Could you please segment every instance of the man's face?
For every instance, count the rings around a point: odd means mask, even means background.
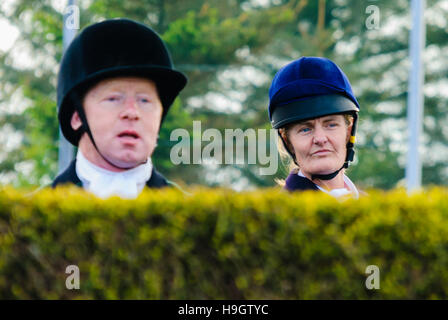
[[[348,126],[343,115],[331,115],[297,123],[288,130],[288,139],[294,150],[297,161],[302,171],[305,175],[310,176],[313,174],[329,174],[339,169],[343,165],[346,155],[346,146],[351,132],[352,124]]]
[[[88,123],[96,144],[101,153],[108,161],[121,168],[132,168],[145,161],[153,152],[156,146],[159,128],[163,110],[157,91],[155,83],[149,79],[128,77],[120,77],[103,80],[90,89],[84,97],[83,104]],[[87,159],[100,167],[114,171],[121,171],[109,164],[99,155],[86,133],[80,139],[79,147]],[[70,123],[75,130],[81,126],[79,115],[75,112]]]

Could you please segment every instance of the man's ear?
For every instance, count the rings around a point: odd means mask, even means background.
[[[71,121],[71,126],[75,131],[79,129],[82,126],[82,122],[77,111],[75,111],[72,116]]]

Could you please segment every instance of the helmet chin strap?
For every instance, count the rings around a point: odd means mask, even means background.
[[[96,144],[91,131],[89,127],[85,113],[83,109],[83,108],[78,106],[76,109],[77,109],[82,124],[80,128],[78,129],[83,129],[88,135],[93,145],[98,153],[103,159],[105,161],[110,165],[115,168],[123,170],[126,170],[130,168],[122,167],[118,166],[107,159],[100,151]],[[139,165],[146,163],[148,161],[146,158],[146,160],[138,164]]]
[[[285,149],[292,158],[295,164],[299,167],[300,167],[299,164],[298,164],[294,153],[291,152],[288,147],[287,144],[283,138],[279,131],[278,130],[278,134],[282,142]]]
[[[330,174],[326,174],[322,175],[323,174],[312,174],[311,177],[312,180],[317,180],[315,179],[324,180],[330,180],[337,176],[340,171],[345,168],[349,166],[348,165],[347,166],[345,162],[344,164],[341,168]]]

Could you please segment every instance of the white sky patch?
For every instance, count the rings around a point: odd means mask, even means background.
[[[17,180],[17,173],[15,172],[11,172],[3,173],[5,172],[0,172],[0,185],[12,185],[13,183],[13,182]]]
[[[67,5],[68,1],[66,0],[51,0],[52,7],[57,11],[62,14],[63,14],[64,11]]]
[[[14,169],[18,172],[22,173],[24,176],[28,176],[32,174],[34,167],[35,167],[34,160],[27,160],[29,161],[24,161],[16,164],[14,167]]]
[[[409,133],[407,119],[392,119],[386,119],[380,123],[373,123],[369,121],[361,121],[358,132],[360,145],[362,144],[365,138],[365,134],[369,132],[379,132],[374,137],[374,141],[378,146],[385,145],[385,138],[390,138],[391,140],[389,147],[391,151],[399,153],[398,164],[403,167],[406,166],[408,147],[408,143],[407,139]],[[429,146],[429,136],[424,134],[423,133],[421,142],[419,146],[419,151],[422,161],[427,165],[445,162],[448,156],[448,147],[441,143],[436,143]],[[425,120],[425,124],[431,126],[433,119],[426,117]],[[448,128],[444,133],[448,134]]]
[[[334,26],[336,30],[333,33],[333,38],[338,41],[343,37],[344,33],[341,29],[337,29],[337,24],[338,23],[332,23],[336,25],[336,26]],[[334,20],[333,22],[335,22]]]
[[[424,86],[424,92],[425,96],[430,97],[439,97],[448,98],[448,79],[441,79],[436,82],[433,82]]]
[[[441,4],[436,4],[435,6],[431,8],[427,8],[425,12],[425,21],[427,24],[434,25],[440,28],[446,28],[447,26],[447,12],[446,12],[448,9],[444,9]],[[445,2],[446,4],[446,1],[442,1]]]
[[[65,10],[68,3],[68,0],[51,0],[51,3],[54,9],[60,13],[63,14]],[[96,0],[79,0],[77,1],[76,1],[78,7],[87,8]]]
[[[12,50],[10,55],[13,59],[12,66],[19,69],[38,69],[42,68],[47,69],[54,68],[57,63],[53,57],[54,57],[56,53],[53,48],[48,44],[45,48],[48,53],[44,56],[35,56],[32,52],[32,47],[27,43],[20,40],[20,32],[17,27],[13,26],[5,19],[0,19],[0,51]],[[66,5],[66,1],[52,0],[52,4],[56,11],[61,12],[61,29],[62,27],[62,14]],[[27,12],[23,15],[23,20],[31,25],[31,14]],[[0,9],[6,8],[6,11],[10,11],[11,5],[9,7],[1,3]],[[10,0],[5,3],[14,3],[14,0]]]
[[[367,120],[361,118],[357,134],[360,137],[359,142],[361,145],[365,140],[367,135],[374,134],[373,139],[375,144],[379,146],[385,145],[385,138],[392,139],[391,146],[391,151],[402,152],[406,150],[402,147],[406,147],[407,129],[407,119],[396,119],[392,118],[388,119],[384,119],[381,123],[378,123]]]
[[[220,112],[233,113],[242,112],[243,104],[247,97],[251,87],[258,87],[270,81],[269,77],[266,74],[252,66],[245,66],[237,68],[230,68],[218,74],[217,78],[220,92],[209,92],[202,97],[192,97],[187,102],[192,108],[206,108]]]
[[[447,68],[446,62],[447,56],[446,52],[446,48],[442,48],[435,45],[430,45],[425,48],[424,57],[424,63],[425,73],[437,73]]]
[[[209,92],[203,97],[193,97],[188,100],[188,104],[193,107],[200,108],[205,108],[220,112],[233,113],[240,112],[242,107],[241,102],[233,100],[223,94],[215,92]],[[240,94],[237,91],[236,94]]]
[[[429,128],[431,130],[435,129],[437,122],[436,124],[436,119],[433,117],[426,117],[422,120],[424,120],[424,123],[425,127]]]
[[[383,73],[381,78],[379,81],[373,78],[367,77],[363,79],[360,79],[356,85],[356,88],[360,88],[360,92],[365,89],[370,89],[375,88],[379,92],[388,92],[392,95],[400,94],[403,89],[400,84],[407,81],[409,75],[408,72],[408,59],[403,59],[388,69]],[[383,55],[367,60],[363,65],[366,71],[370,70],[374,70],[379,68],[383,68],[392,61],[392,56],[388,55]]]
[[[390,101],[386,101],[384,102],[379,102],[379,103],[375,105],[375,110],[379,113],[381,113],[393,115],[398,114],[402,111],[403,107],[402,103]]]
[[[190,107],[197,108],[204,108],[218,112],[233,113],[237,113],[241,111],[242,107],[241,103],[230,98],[229,94],[227,96],[221,93],[215,92],[208,92],[205,96],[199,97],[192,97],[188,99],[187,103]],[[234,94],[238,95],[242,93],[235,91]]]
[[[21,42],[23,43],[17,44],[11,49],[11,56],[15,58],[13,58],[13,64],[12,62],[13,67],[20,69],[31,69],[35,67],[37,63],[35,59],[32,59],[31,49],[29,44],[25,43]]]
[[[392,19],[388,19],[384,23],[382,19],[380,25],[380,34],[384,36],[395,36],[399,34],[400,34],[400,30],[404,28],[408,28],[409,29],[411,25],[410,16],[410,12],[408,12],[408,13],[402,16],[397,16]]]
[[[442,126],[442,132],[445,137],[448,137],[448,126],[444,126],[443,128]],[[445,116],[444,122],[447,123],[448,119],[448,116]]]
[[[0,3],[0,10],[1,10],[6,14],[4,15],[8,16],[12,13],[14,8],[14,2],[15,4],[16,0],[2,0]]]
[[[203,99],[202,99],[198,97],[192,97],[187,100],[187,104],[189,107],[196,108],[201,108],[203,105]]]
[[[269,0],[251,0],[250,3],[257,6],[263,7],[267,7],[269,6],[271,1]]]
[[[205,178],[209,184],[217,184],[221,187],[230,188],[234,190],[239,192],[241,191],[253,189],[248,179],[244,177],[241,177],[241,172],[236,168],[229,166],[224,167],[217,170],[215,165],[205,165],[207,172]]]
[[[346,7],[343,7],[343,4],[341,4],[337,3],[342,7],[337,7],[333,9],[332,14],[334,16],[342,20],[347,19],[351,14],[351,9]],[[340,0],[339,2],[341,2]]]
[[[448,154],[448,150],[447,146],[441,143],[433,143],[430,148],[425,145],[422,146],[422,160],[428,165],[434,165],[438,163],[446,163],[447,156]]]
[[[271,4],[276,5],[277,5],[281,4],[281,0],[249,0],[241,4],[243,10],[250,10],[256,8],[266,8],[270,6]]]
[[[448,11],[448,0],[441,0],[443,1],[439,1],[436,5],[436,7],[438,7],[446,11]]]
[[[18,29],[10,24],[6,19],[0,19],[0,51],[6,51],[10,49],[18,38],[20,33]]]
[[[236,68],[228,69],[222,72],[218,76],[218,81],[225,83],[234,82],[238,86],[244,86],[249,84],[256,86],[260,86],[266,83],[270,80],[268,76],[264,73],[252,66],[244,66],[237,69]]]
[[[23,95],[21,88],[18,89],[14,91],[14,92],[8,100],[1,104],[0,105],[0,114],[4,113],[11,114],[19,114],[23,113],[26,109],[28,107],[32,104],[30,100],[25,98]]]
[[[237,57],[240,59],[246,59],[250,57],[250,48],[248,46],[244,46],[241,48],[236,50],[235,55]]]
[[[39,181],[39,185],[42,186],[47,186],[51,184],[53,180],[53,177],[52,177],[47,174],[43,176]]]
[[[280,59],[280,58],[273,55],[267,55],[263,57],[263,61],[268,64],[270,64],[277,70],[285,66],[292,61],[293,57],[290,58],[292,59]]]
[[[9,152],[19,147],[22,142],[23,136],[23,134],[15,130],[14,129],[10,124],[5,124],[0,130],[0,141],[2,141],[0,152]]]
[[[385,132],[387,137],[392,140],[389,146],[392,152],[397,152],[403,154],[407,152],[407,147],[408,145],[407,141],[408,133],[408,126],[407,119],[386,119],[381,123],[380,128],[380,132]]]
[[[389,54],[384,54],[376,55],[373,57],[364,59],[363,62],[363,69],[367,71],[372,70],[372,71],[376,70],[382,66],[388,64],[392,62],[394,58],[394,56],[395,55],[387,53]]]
[[[360,46],[360,38],[358,37],[351,37],[353,38],[349,41],[338,41],[336,45],[335,50],[338,54],[348,56],[353,56]]]

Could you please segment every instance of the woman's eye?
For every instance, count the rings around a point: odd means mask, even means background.
[[[301,128],[299,129],[299,133],[303,133],[302,134],[310,132],[311,129],[307,127],[303,127],[305,128]]]

